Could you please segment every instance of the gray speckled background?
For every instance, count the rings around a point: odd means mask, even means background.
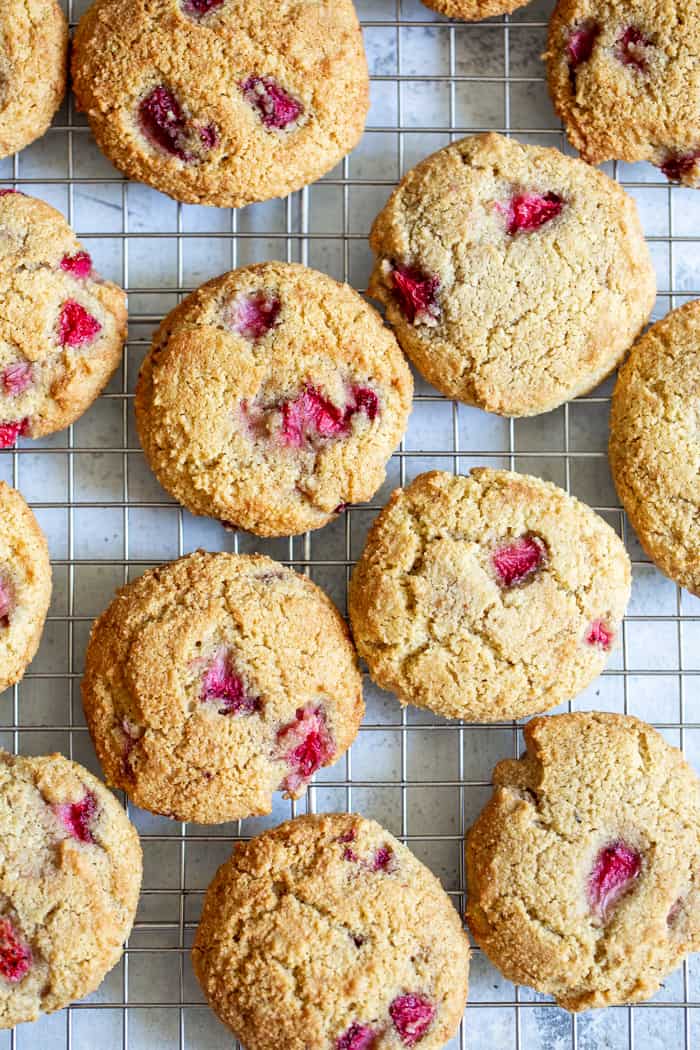
[[[347,570],[361,548],[368,525],[395,485],[432,466],[464,472],[477,463],[509,466],[554,480],[597,508],[626,538],[634,563],[634,590],[621,647],[604,675],[570,706],[632,712],[657,724],[700,767],[700,604],[647,564],[618,507],[605,456],[610,385],[546,416],[513,423],[442,399],[421,380],[405,442],[390,464],[388,480],[371,507],[353,508],[342,520],[304,539],[267,541],[226,533],[215,523],[194,519],[169,501],[145,465],[133,428],[131,392],[152,328],[182,293],[233,265],[276,257],[303,261],[363,289],[371,266],[365,234],[401,172],[452,138],[476,129],[512,130],[519,138],[567,148],[547,96],[540,59],[551,0],[532,3],[510,17],[478,25],[447,23],[414,0],[358,0],[373,79],[372,107],[367,134],[348,161],[300,195],[235,212],[178,205],[148,188],[125,183],[97,149],[81,118],[66,106],[48,135],[15,158],[0,163],[0,178],[48,200],[69,216],[102,272],[130,290],[131,329],[123,366],[104,395],[71,431],[0,454],[0,476],[20,487],[47,532],[55,565],[55,597],[40,651],[24,681],[0,705],[0,744],[29,754],[58,749],[100,772],[83,722],[78,683],[89,624],[124,580],[193,548],[259,550],[303,567],[344,606]],[[248,835],[305,809],[356,808],[401,835],[442,880],[458,908],[463,906],[462,834],[488,795],[493,762],[521,750],[517,725],[465,729],[399,705],[366,682],[367,719],[347,758],[318,777],[308,796],[294,807],[278,798],[271,818],[212,828],[179,825],[130,808],[144,841],[145,879],[138,920],[124,960],[85,1003],[0,1036],[0,1050],[176,1050],[217,1050],[232,1047],[231,1036],[204,1007],[187,956],[204,889],[237,834]],[[575,1020],[526,988],[514,989],[477,952],[473,955],[470,1006],[450,1050],[631,1050],[700,1047],[700,966],[697,957],[670,978],[652,1004],[584,1015]],[[700,194],[666,185],[652,167],[620,165],[609,169],[637,199],[658,271],[659,294],[655,317],[700,292]],[[74,23],[87,5],[76,0],[69,14]]]

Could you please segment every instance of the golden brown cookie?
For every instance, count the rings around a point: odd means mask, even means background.
[[[82,696],[88,725],[108,783],[123,789],[138,806],[170,817],[209,824],[269,813],[274,790],[283,790],[288,798],[298,798],[317,769],[337,761],[354,740],[364,713],[361,680],[348,630],[330,599],[307,578],[261,555],[209,554],[201,551],[152,570],[119,591],[111,605],[94,624],[86,657]]]
[[[12,447],[20,436],[40,437],[62,429],[79,418],[98,396],[119,364],[126,335],[126,296],[119,287],[101,278],[92,268],[92,261],[61,214],[41,200],[8,190],[0,192],[0,448]]]
[[[0,1028],[7,1028],[60,1009],[92,992],[122,956],[122,944],[132,929],[142,876],[142,856],[138,836],[117,800],[88,770],[58,754],[27,759],[0,751],[0,840],[2,844],[2,865],[0,871]]]
[[[612,402],[609,453],[612,474],[621,501],[645,551],[664,573],[695,594],[700,594],[700,448],[698,444],[698,391],[700,387],[700,301],[693,301],[676,310],[650,328],[637,343],[619,375]]]
[[[195,514],[208,515],[261,535],[287,535],[321,527],[340,513],[346,504],[370,499],[384,480],[387,461],[406,428],[413,387],[410,371],[394,338],[377,313],[353,289],[304,266],[282,263],[265,263],[236,270],[206,283],[165,318],[140,371],[135,403],[138,431],[147,458],[163,487]]]
[[[494,771],[495,793],[468,834],[466,853],[468,884],[468,922],[475,940],[507,978],[554,996],[561,1006],[575,1011],[648,999],[689,952],[700,950],[700,781],[679,750],[669,745],[654,729],[633,717],[610,714],[578,713],[535,719],[524,728],[527,753],[522,759],[501,761]]]
[[[618,634],[630,591],[631,565],[621,540],[600,516],[558,487],[534,477],[500,470],[475,469],[466,478],[436,471],[420,475],[404,489],[397,489],[374,523],[350,583],[348,603],[354,638],[374,680],[405,704],[412,703],[446,717],[488,722],[518,718],[548,709],[577,695],[602,671]]]
[[[239,846],[220,869],[208,889],[192,953],[195,972],[212,1008],[249,1050],[398,1050],[403,1047],[438,1050],[453,1036],[461,1019],[467,994],[469,948],[459,917],[437,879],[411,852],[375,822],[350,813],[298,817]]]
[[[79,107],[86,112],[97,142],[114,164],[129,177],[148,184],[183,202],[235,207],[284,195],[318,179],[354,148],[363,131],[369,103],[368,74],[360,27],[351,0],[146,0],[98,0],[82,18],[75,36],[72,65],[73,83]]]
[[[57,0],[3,0],[0,16],[0,157],[6,157],[19,151],[45,133],[62,101],[66,90],[68,37],[68,22]]]
[[[373,225],[370,242],[377,258],[368,290],[384,304],[401,346],[422,374],[444,394],[503,415],[522,416],[549,411],[565,401],[590,391],[615,368],[649,317],[655,298],[655,276],[634,201],[606,175],[555,150],[524,145],[494,133],[465,138],[430,156],[406,175]]]
[[[560,0],[551,19],[546,58],[550,91],[555,107],[565,125],[569,139],[587,161],[596,164],[609,160],[649,161],[660,168],[670,181],[700,187],[700,3],[696,0]]]
[[[19,492],[0,481],[0,692],[20,680],[38,648],[51,597],[52,577],[47,542],[34,515]]]
[[[529,0],[423,0],[426,6],[451,19],[470,21],[476,21],[503,14],[507,14],[526,4]]]

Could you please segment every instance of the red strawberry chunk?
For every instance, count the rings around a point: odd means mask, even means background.
[[[307,707],[298,709],[294,721],[283,727],[277,732],[277,743],[279,755],[285,760],[289,767],[289,772],[283,781],[281,787],[290,792],[294,792],[307,783],[314,773],[334,756],[335,748],[331,735],[327,727],[325,715],[322,708],[309,705]]]
[[[186,0],[183,4],[183,9],[188,15],[201,17],[218,8],[223,4],[224,0]]]
[[[407,994],[395,998],[388,1009],[395,1027],[403,1044],[408,1047],[413,1047],[424,1037],[433,1021],[436,1014],[436,1007],[427,996],[420,994]]]
[[[52,807],[55,814],[71,836],[84,843],[93,843],[94,841],[90,826],[98,811],[97,801],[93,793],[87,792],[81,801],[77,803],[61,803]]]
[[[670,182],[681,183],[684,177],[692,174],[693,170],[700,160],[700,150],[684,153],[675,153],[670,155],[661,166],[661,170]]]
[[[101,323],[82,306],[74,300],[67,300],[63,305],[60,312],[58,322],[59,341],[62,346],[79,347],[93,340],[102,328]]]
[[[491,560],[501,586],[505,588],[516,586],[532,576],[542,568],[546,561],[546,547],[543,541],[534,535],[527,534],[500,548],[493,552]]]
[[[10,983],[15,984],[22,980],[32,966],[32,954],[30,946],[22,940],[9,918],[0,918],[0,976]]]
[[[8,366],[3,370],[1,378],[3,387],[8,396],[17,396],[22,393],[32,384],[33,378],[33,374],[32,365],[28,362],[18,362]]]
[[[71,274],[77,278],[83,278],[88,277],[92,269],[92,262],[91,257],[87,251],[82,250],[72,255],[64,255],[60,263],[61,269],[66,272]]]
[[[335,1044],[336,1050],[370,1050],[375,1045],[377,1034],[371,1027],[354,1022],[337,1040]]]
[[[614,636],[613,632],[601,619],[592,621],[588,628],[585,639],[587,644],[597,647],[604,651],[610,651]]]
[[[336,406],[313,387],[307,385],[296,398],[282,403],[281,407],[282,417],[282,438],[286,445],[301,449],[307,438],[315,436],[327,438],[345,435],[349,428],[344,411]]]
[[[10,617],[14,604],[14,597],[12,585],[8,579],[0,577],[0,626],[5,627],[9,626]]]
[[[616,841],[601,850],[597,857],[588,882],[588,895],[591,908],[595,916],[602,921],[606,922],[612,908],[629,889],[641,870],[641,855],[622,841]]]
[[[302,104],[282,88],[272,76],[263,76],[251,75],[245,81],[241,82],[240,87],[247,103],[256,109],[264,126],[269,129],[284,130],[300,118],[303,112]]]
[[[352,392],[355,402],[354,406],[349,406],[346,410],[346,416],[349,412],[351,416],[358,412],[363,412],[371,422],[377,417],[379,410],[379,400],[375,391],[368,387],[354,386]]]
[[[418,268],[401,265],[396,265],[391,272],[391,278],[394,296],[409,323],[435,323],[440,316],[441,312],[437,299],[437,294],[440,288],[440,278],[436,275],[427,274]]]
[[[500,207],[506,216],[507,224],[507,232],[511,236],[521,232],[531,232],[537,230],[560,214],[564,206],[564,200],[552,191],[545,194],[527,193],[514,196],[506,208]]]
[[[10,421],[0,422],[0,449],[6,449],[12,447],[16,444],[18,437],[23,436],[28,432],[29,424],[29,420],[27,418],[17,421]]]
[[[240,334],[246,338],[254,341],[260,339],[276,326],[281,308],[281,303],[278,297],[266,290],[261,290],[242,296],[238,301],[234,309],[233,327]]]
[[[573,70],[590,59],[597,38],[600,32],[599,26],[591,22],[587,22],[571,30],[567,44],[567,52],[570,68]]]
[[[260,699],[248,695],[242,677],[235,671],[231,654],[222,648],[216,654],[203,675],[200,697],[202,701],[215,701],[220,704],[219,713],[223,715],[238,714],[250,714],[260,709]]]
[[[647,58],[645,52],[646,48],[653,46],[651,41],[643,35],[641,31],[634,26],[630,26],[623,32],[618,41],[617,56],[624,66],[633,66],[641,72],[647,71]]]

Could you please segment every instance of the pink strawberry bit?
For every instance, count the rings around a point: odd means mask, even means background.
[[[354,1022],[336,1041],[335,1050],[370,1050],[375,1044],[378,1033],[374,1031],[371,1027]]]
[[[200,697],[201,701],[214,701],[220,704],[219,715],[251,714],[260,708],[259,698],[248,695],[242,678],[234,669],[231,654],[222,648],[216,654],[203,675]]]
[[[94,841],[90,826],[96,815],[98,807],[96,797],[88,791],[79,803],[63,803],[52,806],[54,813],[72,837],[83,843],[93,843]]]
[[[13,447],[20,436],[26,435],[29,428],[29,420],[26,418],[18,421],[10,421],[0,422],[0,449],[5,449]]]
[[[394,871],[396,867],[396,859],[392,849],[389,846],[385,845],[375,850],[371,866],[372,870],[376,872],[382,871],[388,873]]]
[[[76,348],[92,341],[102,328],[102,324],[75,300],[67,300],[61,308],[58,321],[58,330],[60,345]]]
[[[700,150],[683,153],[674,153],[668,156],[661,166],[661,170],[668,180],[674,183],[681,183],[685,177],[691,175],[695,167],[700,161]]]
[[[253,341],[261,339],[273,328],[277,325],[281,306],[279,298],[272,293],[265,290],[260,290],[250,294],[241,296],[234,307],[233,328],[242,336]]]
[[[30,946],[22,940],[11,921],[7,918],[0,918],[0,976],[12,984],[16,984],[23,979],[31,967],[33,960]]]
[[[174,93],[163,85],[159,85],[141,100],[138,109],[140,125],[145,136],[151,143],[186,163],[196,161],[203,150],[208,151],[218,143],[218,132],[214,124],[199,127],[187,119],[179,102]]]
[[[600,33],[600,29],[598,25],[592,22],[586,22],[571,30],[568,40],[566,49],[570,68],[574,70],[580,65],[588,61],[591,57],[596,40]]]
[[[352,826],[348,831],[344,832],[340,837],[339,835],[338,841],[344,843],[348,843],[352,842],[356,840],[356,829]]]
[[[19,195],[26,195],[22,192],[14,188],[4,188],[0,190],[0,198],[5,196],[14,194]]]
[[[667,916],[666,921],[668,927],[672,927],[676,922],[683,910],[683,898],[679,897],[674,903]]]
[[[370,421],[374,421],[378,414],[379,410],[379,400],[375,391],[367,387],[355,386],[351,389],[354,400],[354,405],[346,407],[346,414],[351,416],[359,412],[365,414]]]
[[[13,397],[18,396],[31,386],[33,379],[33,374],[32,365],[27,362],[17,362],[6,367],[2,372],[1,378],[4,390],[7,395]]]
[[[395,998],[388,1009],[395,1027],[403,1044],[408,1047],[413,1047],[425,1036],[436,1015],[436,1007],[424,994],[407,994]]]
[[[651,41],[642,34],[640,30],[633,26],[629,26],[619,37],[617,47],[617,56],[624,66],[632,66],[641,72],[646,72],[648,67],[646,54],[644,49],[653,46]]]
[[[316,389],[307,385],[295,399],[283,403],[281,407],[282,417],[282,438],[285,444],[294,448],[301,448],[309,437],[327,438],[343,436],[347,433],[348,427],[344,411],[336,406]]]
[[[546,562],[547,551],[546,546],[540,538],[530,534],[526,534],[493,552],[491,560],[500,585],[505,588],[514,587],[524,582],[543,568]]]
[[[280,786],[289,792],[296,792],[309,781],[315,772],[334,757],[335,746],[326,724],[326,719],[322,708],[309,705],[296,711],[295,721],[281,728],[277,734],[277,746],[279,755],[285,760],[289,767],[289,772]]]
[[[197,18],[201,18],[213,11],[222,6],[224,0],[186,0],[182,5],[182,9],[187,15]]]
[[[0,576],[0,626],[4,628],[8,627],[10,622],[10,617],[14,604],[13,588],[9,580]]]
[[[585,638],[586,643],[607,652],[611,649],[614,637],[614,633],[603,620],[598,619],[593,621],[589,626]]]
[[[622,841],[617,841],[602,849],[597,856],[588,884],[588,895],[591,908],[595,916],[603,922],[607,921],[610,911],[619,900],[629,889],[641,871],[641,855]]]
[[[518,233],[532,232],[539,229],[548,222],[559,216],[563,209],[564,200],[552,191],[545,194],[525,193],[513,197],[507,206],[499,205],[499,210],[506,216],[507,233],[512,236]]]
[[[88,277],[92,269],[92,262],[91,257],[87,251],[81,250],[73,255],[65,254],[61,260],[60,265],[61,269],[65,272],[70,273],[77,278],[83,278]]]
[[[239,84],[246,102],[258,111],[261,120],[264,126],[271,130],[284,130],[298,120],[303,112],[302,104],[282,88],[272,76],[262,76],[252,75]]]
[[[440,317],[441,312],[437,297],[440,287],[440,277],[428,274],[416,267],[401,265],[396,265],[390,272],[394,297],[409,323],[435,325]]]

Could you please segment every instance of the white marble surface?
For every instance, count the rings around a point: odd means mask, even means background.
[[[422,380],[401,455],[393,458],[386,484],[370,508],[353,508],[343,520],[306,539],[267,541],[232,534],[179,510],[160,489],[143,461],[135,436],[130,395],[152,328],[184,291],[236,264],[277,257],[303,260],[363,289],[371,266],[366,233],[401,171],[458,133],[480,128],[510,129],[522,139],[566,147],[544,87],[541,61],[551,0],[539,0],[511,16],[479,25],[449,24],[414,0],[403,0],[399,27],[397,0],[358,0],[372,72],[372,109],[366,136],[347,162],[305,193],[238,212],[180,206],[148,188],[124,182],[97,149],[82,118],[65,108],[50,133],[13,160],[0,162],[0,180],[19,179],[19,186],[53,203],[70,217],[104,274],[126,285],[130,293],[130,343],[108,393],[68,432],[0,454],[0,475],[20,486],[48,534],[55,567],[55,598],[40,651],[22,685],[0,703],[0,743],[28,754],[60,749],[98,771],[80,706],[79,677],[90,619],[108,603],[115,587],[152,564],[196,548],[259,550],[281,559],[312,560],[311,574],[344,608],[347,562],[356,557],[371,519],[396,484],[432,466],[464,472],[478,462],[512,467],[554,480],[602,511],[625,536],[634,562],[634,591],[621,649],[611,661],[610,670],[570,706],[630,712],[665,726],[662,731],[700,767],[700,730],[679,725],[700,723],[700,604],[660,575],[644,559],[619,510],[605,456],[610,382],[590,397],[534,420],[510,422],[440,399]],[[186,951],[207,882],[229,851],[231,835],[252,833],[288,817],[293,807],[278,798],[271,818],[209,829],[177,824],[130,809],[145,844],[145,888],[127,958],[83,1005],[0,1036],[0,1050],[126,1050],[216,1050],[232,1047],[230,1036],[202,1004]],[[461,834],[489,794],[488,781],[495,760],[520,751],[517,727],[460,728],[410,708],[403,716],[396,702],[367,683],[368,719],[346,760],[324,772],[296,811],[354,807],[404,836],[462,906]],[[656,1001],[676,1005],[613,1009],[572,1019],[527,989],[515,990],[477,953],[473,956],[470,1007],[450,1050],[566,1050],[669,1050],[700,1045],[700,1011],[682,1005],[700,1000],[700,958],[668,980]],[[700,194],[662,184],[654,168],[620,165],[612,173],[628,184],[639,205],[658,271],[657,317],[700,291]],[[70,15],[74,21],[88,4],[76,1]],[[523,79],[506,85],[505,74]]]

